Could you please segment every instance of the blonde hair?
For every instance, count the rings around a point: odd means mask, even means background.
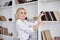
[[[23,8],[18,8],[15,15],[15,20],[19,19],[18,18],[19,12],[18,11],[22,9],[22,10],[26,10]]]

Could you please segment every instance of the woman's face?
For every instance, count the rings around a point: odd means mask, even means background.
[[[26,11],[23,9],[21,9],[17,12],[20,14],[18,16],[20,17],[18,18],[24,20],[26,16]]]

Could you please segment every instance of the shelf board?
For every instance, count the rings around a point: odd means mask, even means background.
[[[58,1],[59,3],[60,0],[39,0],[39,2],[44,3],[50,2],[54,2]]]
[[[27,5],[31,5],[38,4],[38,1],[36,1],[32,2],[24,3],[20,4],[16,4],[16,6],[21,6],[24,5],[22,6]]]
[[[15,23],[15,21],[0,21],[1,22],[8,22],[9,23],[10,22]],[[60,21],[43,21],[46,22],[60,22]],[[40,20],[40,22],[41,22],[41,21]]]
[[[9,22],[7,23],[11,22],[14,23],[14,21],[0,21],[1,22]]]
[[[0,37],[6,37],[15,38],[19,38],[17,37],[5,35],[0,34]]]
[[[12,6],[7,6],[5,7],[0,7],[0,9],[6,9],[4,8],[8,9],[6,8],[12,8]]]
[[[60,21],[43,21],[46,22],[60,22]]]

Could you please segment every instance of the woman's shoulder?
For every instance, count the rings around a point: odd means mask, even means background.
[[[17,23],[21,23],[22,22],[21,19],[17,19],[16,22]]]

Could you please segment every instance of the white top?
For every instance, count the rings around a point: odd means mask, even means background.
[[[33,26],[37,24],[36,20],[34,23],[29,22],[25,20],[20,20],[19,18],[16,22],[16,27],[18,34],[18,38],[20,38],[20,40],[27,40],[29,37],[30,33],[34,32],[34,31],[31,26]]]

